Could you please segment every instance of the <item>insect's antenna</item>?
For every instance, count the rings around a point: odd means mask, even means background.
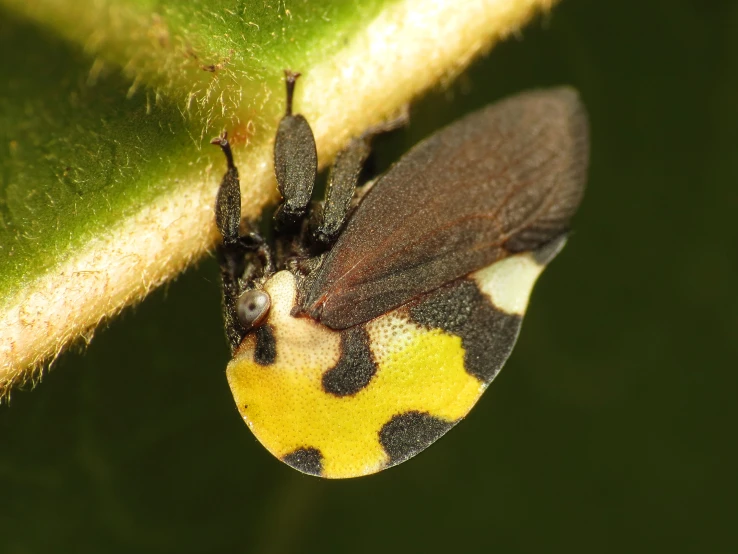
[[[210,142],[211,144],[220,146],[220,147],[225,155],[227,161],[227,165],[228,169],[235,169],[231,148],[229,143],[227,139],[227,133],[225,130],[219,137],[213,138]]]
[[[287,98],[286,107],[286,111],[285,113],[287,116],[292,115],[292,109],[293,99],[295,84],[297,79],[301,74],[298,72],[293,72],[290,70],[284,70],[285,75],[286,93]]]

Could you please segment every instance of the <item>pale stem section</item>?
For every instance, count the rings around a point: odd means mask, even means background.
[[[71,260],[42,276],[0,309],[0,395],[8,393],[12,385],[37,377],[42,363],[57,356],[67,344],[81,337],[88,341],[95,326],[172,277],[211,248],[217,236],[213,220],[214,195],[224,168],[217,166],[181,179],[179,187],[93,240]],[[429,87],[458,73],[477,55],[493,46],[494,42],[518,30],[536,11],[549,9],[556,0],[409,0],[394,5],[376,18],[341,51],[322,64],[309,69],[300,83],[299,104],[314,130],[323,166],[353,135],[387,117]],[[242,176],[249,175],[245,215],[254,215],[274,191],[270,144],[265,143],[236,153]]]

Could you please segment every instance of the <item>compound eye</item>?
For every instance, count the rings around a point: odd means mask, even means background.
[[[259,290],[250,290],[243,293],[239,298],[237,302],[237,312],[240,322],[248,329],[252,328],[260,324],[265,318],[268,313],[271,303],[270,297],[266,292]]]

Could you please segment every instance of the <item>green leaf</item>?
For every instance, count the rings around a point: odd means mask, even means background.
[[[322,166],[353,136],[389,116],[426,89],[452,77],[497,39],[515,31],[540,8],[549,8],[554,0],[469,0],[461,10],[454,1],[408,0],[327,1],[267,4],[261,1],[183,0],[162,4],[144,0],[84,0],[72,3],[62,0],[0,0],[0,50],[13,53],[0,61],[0,393],[37,374],[32,371],[80,336],[88,341],[95,326],[172,277],[209,249],[216,238],[212,212],[214,193],[224,168],[220,154],[206,143],[224,128],[229,131],[241,173],[245,215],[254,215],[276,195],[271,166],[271,140],[283,107],[282,69],[302,71],[295,107],[307,116],[315,133]]]

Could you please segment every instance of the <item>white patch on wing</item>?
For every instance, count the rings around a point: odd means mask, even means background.
[[[495,307],[507,313],[512,314],[524,315],[534,284],[544,267],[536,262],[529,252],[508,257],[472,274],[471,278],[476,282],[481,292],[487,296]]]

